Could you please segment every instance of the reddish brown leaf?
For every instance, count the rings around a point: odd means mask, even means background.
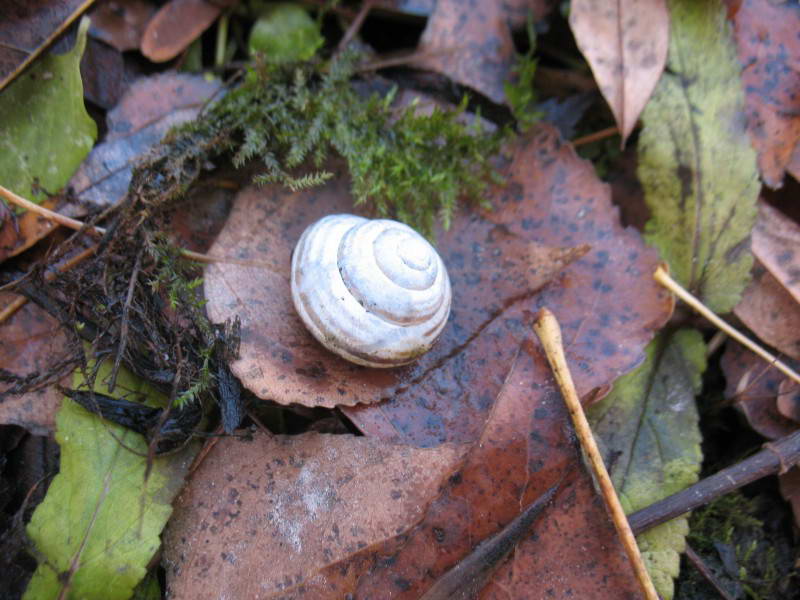
[[[182,52],[214,22],[221,13],[224,2],[211,2],[204,0],[171,0],[160,8],[148,23],[142,36],[140,47],[143,54],[153,62],[162,62],[172,59]]]
[[[179,598],[270,598],[326,565],[345,559],[361,548],[389,539],[418,521],[460,452],[451,445],[429,450],[390,445],[366,438],[312,434],[268,437],[259,433],[250,443],[231,438],[222,439],[207,456],[179,498],[164,539],[169,593]]]
[[[748,131],[758,155],[758,163],[764,181],[771,187],[780,187],[787,167],[800,140],[800,39],[797,34],[800,29],[800,6],[790,3],[765,0],[741,0],[732,15],[739,59],[743,67],[742,82],[745,93]]]
[[[778,412],[786,418],[800,424],[800,389],[797,383],[792,380],[785,378],[781,383],[779,387],[779,392],[776,404]]]
[[[471,552],[479,542],[500,531],[554,483],[562,482],[556,501],[542,516],[482,593],[481,598],[569,597],[636,598],[639,589],[616,535],[573,443],[566,408],[556,391],[545,360],[529,339],[519,352],[480,437],[461,461],[447,444],[434,450],[416,450],[361,438],[308,435],[272,439],[268,447],[248,450],[245,443],[227,439],[218,445],[198,471],[180,501],[166,539],[169,592],[177,597],[344,598],[418,598],[443,574]],[[398,472],[382,466],[400,452],[409,458]],[[425,458],[437,456],[447,450],[450,469],[437,460],[432,470]],[[404,517],[387,524],[385,514],[393,508]],[[415,486],[415,478],[425,476],[424,485]],[[444,483],[437,495],[436,478]],[[264,456],[270,457],[264,466],[257,466]]]
[[[2,215],[6,205],[0,202],[0,239],[0,262],[17,255],[26,250],[45,237],[55,228],[54,223],[38,214],[28,211],[17,217],[8,212],[4,221]],[[48,199],[41,204],[46,208],[53,209],[55,205],[54,200]]]
[[[669,40],[669,15],[665,0],[626,0],[615,2],[600,0],[573,0],[570,9],[570,24],[578,46],[590,65],[600,89],[611,109],[624,141],[633,130],[660,77],[666,63]]]
[[[743,414],[752,428],[760,434],[769,439],[776,439],[792,433],[798,426],[778,412],[776,402],[780,385],[784,378],[783,374],[768,365],[764,360],[733,341],[729,341],[721,361],[721,365],[726,381],[725,398],[734,401],[736,406]]]
[[[753,279],[744,293],[740,302],[734,309],[734,313],[762,340],[787,356],[800,360],[800,303],[757,261],[753,271]]]
[[[102,42],[89,38],[80,65],[81,73],[84,89],[84,97],[92,102],[105,109],[110,109],[116,105],[124,94],[129,83],[128,79],[134,79],[126,73],[126,65],[120,52]]]
[[[413,63],[417,66],[439,72],[460,83],[479,91],[499,104],[505,101],[504,82],[508,80],[514,57],[514,46],[503,6],[498,2],[475,2],[466,4],[458,0],[439,0],[428,22],[418,46],[418,51],[422,55]]]
[[[137,49],[146,26],[156,9],[152,3],[146,0],[113,0],[115,1],[99,3],[91,12],[92,23],[89,31],[90,35],[112,46],[120,52]]]
[[[72,192],[82,201],[99,206],[106,206],[120,201],[127,193],[133,167],[137,160],[160,141],[169,128],[196,117],[201,107],[219,88],[219,84],[207,81],[199,76],[167,72],[141,79],[132,84],[120,102],[107,116],[108,133],[104,142],[95,147],[69,182]]]
[[[0,326],[0,367],[15,375],[24,376],[34,373],[45,373],[61,359],[65,358],[66,337],[57,321],[36,305],[28,303]],[[63,395],[51,388],[19,395],[5,394],[12,385],[0,382],[0,423],[19,425],[38,435],[49,435],[53,432],[55,414],[60,405]],[[17,298],[15,294],[0,291],[0,311]]]
[[[92,0],[3,0],[0,16],[0,91],[29,64],[92,3]]]
[[[791,219],[776,208],[761,200],[758,209],[758,218],[752,234],[752,251],[755,256],[786,289],[794,298],[796,302],[800,302],[800,227]]]
[[[508,184],[493,193],[495,209],[481,217],[525,239],[555,247],[589,243],[591,252],[568,268],[534,297],[509,305],[497,315],[485,310],[494,303],[481,294],[465,293],[481,262],[477,261],[488,249],[468,247],[455,253],[447,249],[449,236],[442,239],[441,245],[455,290],[462,290],[440,344],[454,335],[458,341],[475,337],[468,345],[443,343],[445,362],[413,379],[415,386],[386,394],[393,402],[342,410],[366,433],[430,446],[447,440],[473,440],[485,415],[488,402],[499,390],[496,365],[510,362],[514,346],[529,334],[531,317],[541,306],[548,306],[559,318],[578,391],[582,396],[634,368],[641,361],[643,348],[672,312],[672,298],[651,280],[658,259],[654,251],[646,249],[637,232],[620,227],[616,209],[611,206],[609,188],[596,177],[593,166],[577,157],[571,146],[562,142],[550,126],[543,126],[512,149],[513,159],[503,172]],[[458,238],[463,234],[454,225],[449,235]],[[452,269],[463,262],[465,270]],[[471,225],[481,222],[474,216]]]

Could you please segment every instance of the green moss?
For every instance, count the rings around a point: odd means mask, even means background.
[[[498,151],[501,135],[484,133],[479,124],[465,125],[458,120],[467,103],[452,111],[435,110],[429,115],[417,115],[414,104],[403,109],[393,108],[394,90],[386,95],[359,96],[352,84],[356,56],[349,54],[327,63],[313,61],[288,65],[261,62],[248,72],[244,82],[218,102],[203,118],[174,132],[166,141],[172,150],[166,158],[170,164],[152,164],[157,170],[167,166],[168,177],[173,177],[172,192],[181,194],[189,182],[183,177],[196,175],[203,157],[230,152],[237,167],[258,159],[265,169],[256,179],[259,183],[282,183],[295,190],[321,184],[332,175],[321,168],[331,151],[341,155],[347,162],[352,181],[354,204],[372,203],[381,216],[393,216],[430,235],[438,217],[446,229],[461,195],[488,206],[485,192],[490,181],[495,178],[489,159]]]

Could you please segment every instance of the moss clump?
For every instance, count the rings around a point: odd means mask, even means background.
[[[172,158],[187,159],[195,166],[188,169],[186,163],[172,164],[173,170],[193,176],[202,158],[230,152],[237,167],[251,160],[260,160],[266,170],[255,179],[261,183],[282,183],[294,190],[321,184],[332,175],[321,168],[332,150],[346,159],[351,179],[355,204],[372,203],[381,216],[394,216],[430,235],[437,217],[448,227],[460,194],[488,206],[484,193],[495,173],[489,161],[499,148],[501,134],[483,132],[477,120],[470,126],[459,121],[467,102],[454,111],[433,110],[432,114],[419,115],[414,104],[401,109],[392,108],[396,87],[386,95],[360,95],[353,85],[356,55],[346,54],[329,62],[313,61],[288,65],[261,63],[249,70],[242,84],[228,93],[200,119],[175,131],[166,142],[173,151]],[[180,194],[190,182],[181,180],[175,188]],[[151,163],[150,170],[164,166]]]

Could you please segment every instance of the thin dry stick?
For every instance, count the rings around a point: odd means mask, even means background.
[[[654,276],[657,282],[672,292],[697,312],[731,337],[762,358],[796,382],[800,384],[800,375],[787,365],[734,328],[720,318],[674,280],[663,267],[659,266],[656,270]]]
[[[63,226],[76,230],[85,229],[100,235],[106,234],[106,229],[102,227],[86,224],[81,221],[60,214],[38,205],[20,196],[0,185],[0,195],[13,204],[41,215]],[[217,257],[192,251],[181,247],[180,253],[185,258],[199,262],[208,263],[222,262],[247,266],[261,267],[271,269],[275,268],[270,264],[260,261],[241,260],[232,258]]]
[[[619,133],[617,126],[612,126],[605,129],[577,138],[572,141],[572,145],[576,147],[582,145],[608,138]]]
[[[336,50],[337,55],[341,53],[348,45],[359,31],[365,19],[375,3],[376,0],[364,0],[360,9],[355,18],[351,23],[339,43]]]
[[[542,308],[539,313],[533,327],[541,342],[570,414],[578,438],[591,466],[594,477],[599,487],[608,510],[643,592],[647,600],[658,600],[658,595],[643,562],[638,546],[603,461],[580,402],[565,358],[560,327],[556,318],[548,309]]]

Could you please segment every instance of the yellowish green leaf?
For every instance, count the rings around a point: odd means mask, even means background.
[[[281,63],[310,60],[324,42],[318,25],[301,6],[294,4],[276,4],[265,7],[252,29],[249,40],[250,53],[262,52],[268,61],[275,63]]]
[[[86,111],[83,98],[83,89],[79,67],[86,43],[86,34],[90,20],[84,18],[79,27],[75,46],[64,55],[49,55],[40,59],[0,94],[0,184],[29,199],[41,201],[46,193],[54,193],[64,186],[91,149],[97,136],[96,124]]]
[[[146,567],[160,546],[160,533],[172,511],[171,501],[180,489],[194,449],[188,448],[175,454],[155,458],[147,477],[147,444],[142,436],[91,414],[66,397],[56,419],[56,439],[61,449],[61,470],[54,479],[43,502],[37,507],[27,529],[40,563],[26,591],[25,599],[36,600],[65,597],[70,598],[113,600],[130,598],[135,587],[146,574]],[[116,390],[135,390],[147,398],[148,404],[163,405],[165,397],[124,370],[120,370]],[[108,375],[110,367],[103,364],[97,377],[98,382]],[[83,383],[82,375],[76,374],[74,384],[76,388]],[[98,383],[96,392],[109,393]]]
[[[658,247],[670,267],[672,276],[716,312],[728,312],[738,301],[748,281],[752,260],[748,240],[756,215],[756,202],[759,186],[755,152],[751,147],[745,127],[739,65],[726,18],[726,10],[721,1],[672,0],[670,4],[671,28],[668,66],[643,114],[644,127],[639,144],[639,174],[652,215],[646,229],[648,241]]]
[[[699,333],[693,330],[683,330],[673,334],[661,334],[648,347],[644,364],[635,371],[617,380],[612,393],[588,411],[594,432],[600,440],[615,488],[627,513],[631,513],[696,482],[702,461],[698,415],[694,397],[700,386],[701,375],[705,368],[705,346]],[[673,579],[678,575],[680,555],[684,548],[688,527],[687,517],[680,517],[638,536],[638,542],[649,571],[660,594],[668,600],[673,596]]]

